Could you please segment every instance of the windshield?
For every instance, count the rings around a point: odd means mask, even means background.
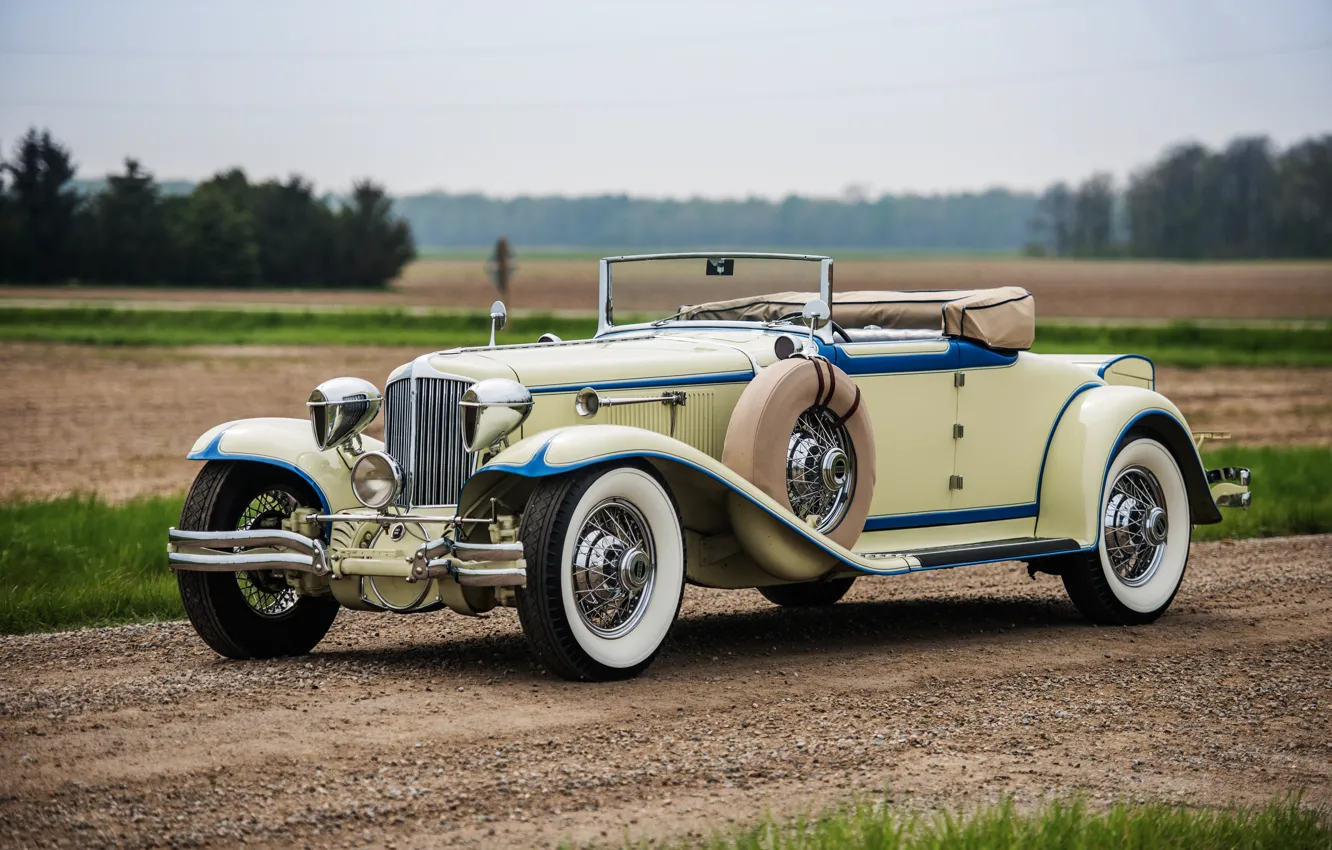
[[[728,300],[783,293],[805,293],[809,295],[798,303],[820,296],[821,258],[779,259],[764,257],[747,257],[742,254],[718,254],[714,256],[695,256],[610,262],[610,269],[615,322],[620,325],[641,322],[661,322],[715,318],[696,310],[700,306]],[[800,308],[798,304],[791,309],[798,315]]]

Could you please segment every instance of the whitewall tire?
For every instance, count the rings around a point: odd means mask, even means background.
[[[1062,565],[1062,578],[1071,600],[1084,615],[1096,623],[1122,625],[1149,623],[1160,617],[1171,604],[1181,584],[1187,564],[1192,526],[1186,483],[1177,462],[1165,446],[1145,433],[1129,432],[1111,462],[1100,493],[1098,547],[1092,552],[1068,558]]]
[[[530,497],[520,525],[528,572],[527,586],[517,591],[519,616],[531,648],[553,672],[565,678],[602,681],[632,677],[647,667],[666,641],[678,613],[685,581],[685,553],[679,513],[668,489],[649,466],[623,465],[597,467],[542,481]]]

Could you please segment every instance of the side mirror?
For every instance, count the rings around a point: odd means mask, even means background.
[[[831,314],[829,305],[821,299],[814,299],[806,303],[802,311],[802,321],[809,326],[809,334],[801,353],[806,357],[813,357],[818,356],[818,347],[815,341],[815,332],[829,322]]]
[[[831,313],[829,305],[821,299],[815,299],[806,303],[802,311],[802,321],[811,327],[811,332],[820,329],[828,323]]]
[[[495,339],[497,331],[505,327],[507,320],[507,309],[502,301],[496,300],[492,305],[490,310],[491,330],[489,346],[494,347],[496,343]]]

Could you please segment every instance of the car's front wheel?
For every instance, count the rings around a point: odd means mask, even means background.
[[[1179,465],[1166,447],[1145,433],[1129,432],[1111,463],[1101,492],[1099,545],[1091,552],[1066,557],[1059,566],[1065,589],[1080,612],[1095,623],[1111,625],[1148,624],[1161,616],[1170,605],[1181,586],[1189,553],[1192,526],[1186,485]]]
[[[336,616],[339,605],[332,596],[299,596],[282,574],[274,571],[208,572],[181,570],[176,574],[184,610],[199,636],[219,654],[236,660],[307,654],[324,637]],[[292,473],[266,465],[228,461],[210,461],[198,474],[182,509],[179,527],[185,530],[216,531],[238,529],[278,529],[297,507],[317,507],[319,503],[308,484]]]
[[[685,580],[685,549],[677,507],[665,486],[649,467],[625,465],[596,467],[542,481],[531,496],[522,519],[521,534],[527,565],[527,585],[517,591],[518,613],[531,648],[552,672],[565,678],[600,681],[629,678],[647,668],[665,641],[678,614]]]

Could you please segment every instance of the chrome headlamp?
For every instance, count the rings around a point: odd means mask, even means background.
[[[351,477],[351,486],[354,496],[366,507],[378,510],[388,507],[402,489],[404,478],[401,468],[388,454],[376,451],[366,453],[360,456],[353,467]]]
[[[476,382],[465,392],[459,404],[459,417],[464,447],[470,453],[493,446],[519,428],[531,412],[533,401],[530,391],[517,382],[499,377]]]
[[[359,435],[374,419],[382,404],[382,394],[373,384],[360,378],[340,377],[321,383],[311,394],[307,402],[316,444],[321,451],[344,445]]]

